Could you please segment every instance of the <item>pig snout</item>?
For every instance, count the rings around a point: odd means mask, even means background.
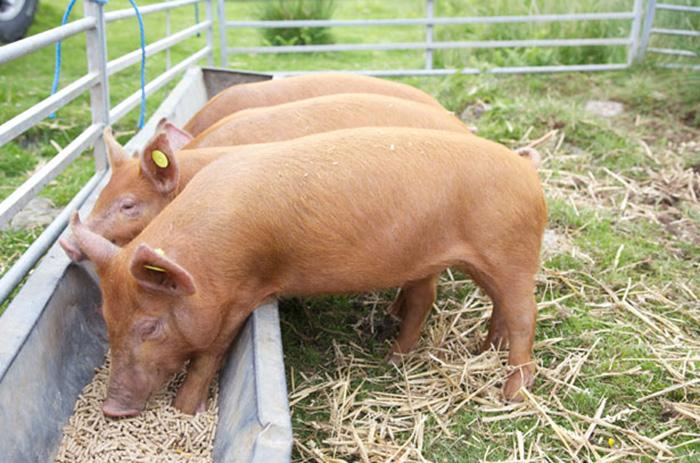
[[[106,416],[114,418],[118,418],[129,417],[138,415],[141,411],[141,409],[133,408],[124,405],[117,400],[110,397],[107,397],[104,402],[102,407],[103,413]]]
[[[71,236],[60,238],[59,243],[70,259],[74,262],[78,262],[82,261],[85,257],[78,245]]]
[[[149,393],[143,388],[130,382],[124,382],[124,377],[111,377],[108,385],[106,397],[103,403],[102,409],[105,416],[117,418],[135,416],[139,414],[145,408]]]

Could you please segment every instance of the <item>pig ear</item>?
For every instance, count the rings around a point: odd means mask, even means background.
[[[172,151],[178,151],[184,148],[189,142],[193,140],[193,136],[184,130],[177,127],[166,118],[162,118],[158,123],[156,132],[160,132],[165,133],[169,144]]]
[[[141,162],[141,168],[142,172],[154,185],[159,192],[164,195],[169,195],[175,191],[179,182],[179,168],[169,139],[167,133],[163,131],[159,131],[150,141],[142,153]]]
[[[81,223],[78,212],[74,212],[71,218],[71,229],[74,238],[80,249],[98,268],[102,268],[108,264],[116,255],[120,248],[115,245],[105,238],[89,229],[88,227]]]
[[[118,143],[114,137],[110,127],[105,127],[103,134],[103,138],[106,148],[109,164],[113,168],[130,159],[130,157],[123,147]]]
[[[196,291],[196,287],[193,278],[190,273],[174,261],[166,256],[162,252],[158,252],[145,244],[140,244],[136,250],[132,259],[130,269],[131,273],[140,285],[144,288],[177,296],[188,295],[193,295]]]

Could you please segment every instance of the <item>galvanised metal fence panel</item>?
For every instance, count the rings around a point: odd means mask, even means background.
[[[569,14],[547,14],[503,16],[434,17],[434,0],[426,0],[425,18],[366,19],[286,20],[267,21],[261,20],[227,20],[225,13],[225,0],[218,0],[218,7],[220,30],[220,48],[222,65],[226,66],[229,56],[235,54],[261,54],[408,50],[425,50],[425,64],[423,69],[361,70],[346,70],[350,72],[381,76],[403,76],[446,75],[458,73],[475,74],[484,72],[501,74],[506,73],[545,73],[550,72],[618,70],[630,67],[637,57],[641,48],[640,33],[644,16],[644,0],[634,0],[630,2],[632,10],[619,12],[589,12]],[[458,49],[544,47],[575,47],[579,46],[625,46],[628,50],[626,62],[615,63],[497,67],[486,69],[471,68],[455,69],[435,69],[433,65],[433,50]],[[361,27],[410,26],[426,27],[424,42],[383,43],[277,46],[229,47],[227,43],[227,31],[245,29],[295,27]],[[433,31],[436,26],[474,24],[526,24],[556,22],[605,21],[627,21],[630,25],[629,37],[603,37],[579,38],[467,41],[435,41]],[[311,71],[286,70],[274,74],[295,75],[324,70],[319,69]],[[229,4],[235,5],[235,0]]]
[[[673,69],[684,68],[690,70],[700,70],[700,65],[697,60],[700,56],[699,52],[686,48],[654,47],[648,46],[654,35],[658,37],[662,36],[681,37],[688,38],[688,42],[697,44],[696,49],[700,49],[700,30],[681,29],[664,27],[654,27],[654,23],[658,20],[657,12],[666,12],[679,15],[700,15],[700,5],[696,6],[667,3],[659,3],[655,0],[648,0],[641,41],[642,45],[639,56],[640,61],[648,53],[677,57],[682,59],[690,59],[691,61],[666,62],[658,64],[662,67]]]
[[[109,77],[139,62],[142,55],[139,49],[108,62],[107,53],[106,24],[135,17],[133,8],[104,13],[103,3],[84,0],[85,17],[10,44],[0,47],[0,65],[17,59],[69,37],[85,32],[88,74],[65,86],[52,95],[0,125],[0,147],[16,138],[54,112],[88,91],[90,96],[91,122],[89,126],[10,195],[0,203],[0,226],[5,224],[85,150],[93,145],[95,161],[95,173],[58,216],[30,246],[0,280],[0,303],[3,302],[64,230],[73,211],[77,210],[104,177],[108,169],[102,131],[106,125],[115,123],[140,103],[140,89],[113,107],[110,102]],[[166,50],[195,35],[206,32],[206,46],[176,64],[149,82],[145,87],[146,96],[156,92],[190,66],[205,58],[213,65],[213,21],[211,0],[177,0],[146,6],[140,9],[142,15],[164,12],[201,2],[205,3],[205,19],[194,25],[146,46],[147,57]]]

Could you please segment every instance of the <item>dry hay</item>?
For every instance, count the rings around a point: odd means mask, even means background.
[[[212,449],[218,414],[218,384],[213,384],[206,411],[193,416],[183,414],[172,407],[171,403],[179,386],[184,379],[184,372],[178,374],[166,387],[151,398],[146,409],[137,417],[117,419],[106,418],[100,410],[106,394],[109,366],[109,358],[104,365],[97,369],[94,379],[83,390],[75,406],[73,414],[63,430],[64,435],[55,459],[56,463],[154,462],[194,462],[203,463],[212,461]]]
[[[565,303],[571,297],[585,302],[587,314],[603,322],[604,328],[583,333],[574,347],[564,336],[540,339],[534,347],[538,369],[535,388],[520,405],[504,403],[500,389],[509,371],[505,352],[476,353],[490,315],[491,303],[467,280],[449,272],[441,279],[438,299],[417,350],[405,357],[401,367],[389,367],[361,342],[333,342],[333,361],[325,371],[297,373],[292,370],[289,399],[295,420],[295,458],[301,462],[426,462],[425,448],[439,449],[442,461],[503,461],[503,451],[509,455],[504,461],[532,462],[549,461],[672,461],[700,446],[700,405],[700,344],[697,287],[685,281],[649,284],[644,278],[611,288],[605,274],[550,268],[545,264],[538,281],[539,325],[552,328],[578,311]],[[551,170],[547,163],[563,147],[564,134],[554,132],[543,138],[545,165],[541,170],[547,196],[563,199],[572,205],[614,214],[618,223],[646,219],[663,224],[658,214],[671,210],[679,214],[666,239],[670,249],[678,239],[698,239],[698,228],[678,206],[698,211],[699,174],[684,168],[672,148],[654,160],[656,168],[644,170],[637,180],[602,168],[584,175],[560,165]],[[645,383],[651,376],[638,363],[653,363],[665,371],[667,388],[626,401],[614,401],[587,388],[584,381],[608,381],[617,376],[634,377]],[[614,336],[618,333],[635,338],[645,355],[638,358],[596,357],[603,336]],[[569,237],[580,230],[558,227],[552,254],[565,253],[593,268],[594,259],[570,243]],[[361,299],[370,315],[361,325],[360,338],[368,336],[364,327],[381,326],[380,315],[391,299],[375,295]],[[650,435],[644,424],[648,404],[662,405],[663,430]],[[575,394],[593,404],[594,413],[580,413],[568,398]],[[499,424],[505,425],[519,419],[527,429],[503,431]],[[565,160],[563,164],[594,163],[583,154]],[[623,249],[618,249],[610,270],[624,270],[619,263]],[[646,155],[653,156],[645,143],[639,142]],[[645,263],[626,264],[630,269]],[[453,429],[467,430],[458,436]]]

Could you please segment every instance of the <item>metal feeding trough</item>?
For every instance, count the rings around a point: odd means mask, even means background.
[[[51,462],[62,437],[62,428],[71,415],[76,400],[82,389],[93,377],[95,368],[102,365],[108,345],[104,323],[97,310],[100,304],[100,293],[97,280],[90,268],[72,264],[55,242],[0,319],[0,460],[8,462]],[[290,460],[292,440],[277,304],[271,303],[258,308],[248,320],[233,346],[220,378],[219,420],[214,443],[214,462],[284,462]],[[125,147],[132,150],[144,145],[160,118],[165,117],[181,125],[212,96],[228,86],[273,78],[268,75],[223,70],[194,68],[189,70],[142,130]],[[82,217],[86,215],[107,179],[103,179],[82,208]]]

